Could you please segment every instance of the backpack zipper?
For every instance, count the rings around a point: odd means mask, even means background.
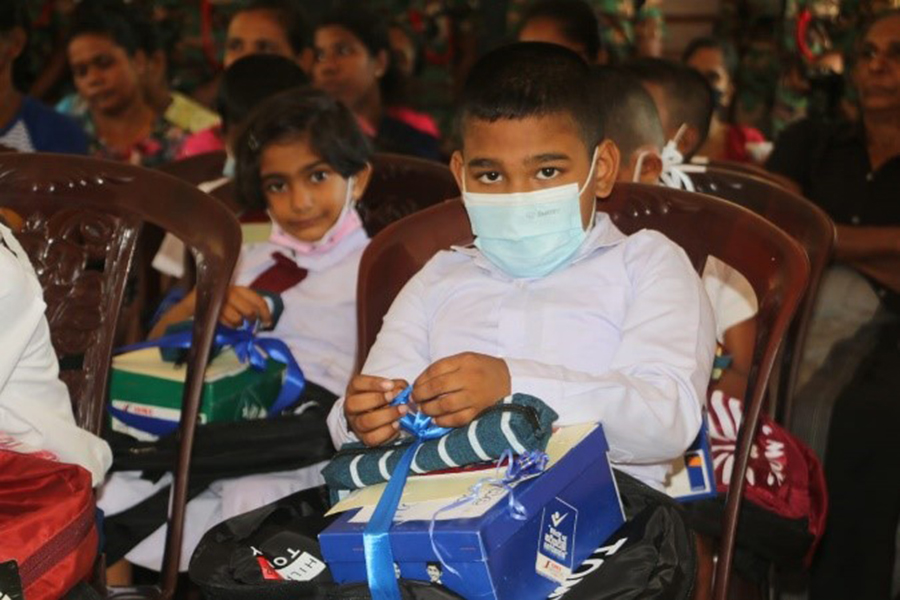
[[[89,533],[95,522],[95,516],[94,505],[91,503],[66,527],[44,544],[40,550],[21,563],[19,570],[23,590],[27,589],[34,582],[76,549]]]
[[[496,412],[516,412],[524,416],[532,426],[536,432],[541,430],[541,425],[537,409],[531,406],[515,404],[495,404],[481,413],[479,417]],[[333,456],[332,460],[342,457],[373,453],[380,453],[387,449],[405,449],[414,442],[410,441],[390,446],[368,447],[362,447],[338,450]]]

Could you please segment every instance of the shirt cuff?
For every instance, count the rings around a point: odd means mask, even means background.
[[[344,414],[344,398],[342,397],[335,402],[327,418],[327,424],[331,438],[335,448],[339,450],[345,443],[360,441],[350,429]]]

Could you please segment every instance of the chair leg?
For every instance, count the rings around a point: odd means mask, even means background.
[[[693,596],[691,600],[709,600],[712,596],[712,582],[715,562],[714,541],[708,537],[700,534],[695,534],[697,550],[697,568],[696,583]]]

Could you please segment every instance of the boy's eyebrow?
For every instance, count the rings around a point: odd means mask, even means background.
[[[468,162],[468,167],[485,168],[496,167],[500,165],[499,161],[489,158],[474,158]]]
[[[529,157],[525,161],[526,164],[543,163],[564,160],[570,160],[570,158],[567,154],[561,153],[544,153]]]

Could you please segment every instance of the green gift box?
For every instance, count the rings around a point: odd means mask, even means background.
[[[199,416],[201,423],[232,421],[264,418],[280,392],[284,376],[285,365],[269,359],[264,370],[258,370],[239,361],[233,350],[226,349],[209,363],[206,371]],[[187,366],[163,361],[158,348],[148,348],[127,353],[114,357],[110,382],[110,402],[114,408],[139,415],[176,422],[180,419],[180,411]],[[155,436],[125,424],[116,418],[111,416],[111,428],[142,440],[154,440]]]

